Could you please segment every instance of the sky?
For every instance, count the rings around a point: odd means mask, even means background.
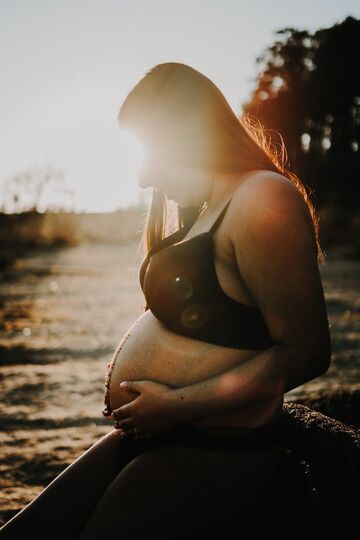
[[[139,202],[149,190],[141,190],[137,182],[142,153],[135,137],[121,130],[117,122],[117,114],[121,104],[133,87],[151,67],[163,62],[183,62],[200,71],[219,87],[236,114],[240,114],[242,105],[250,96],[258,70],[255,59],[277,39],[276,31],[287,26],[312,32],[342,21],[348,16],[360,18],[360,2],[356,0],[303,0],[299,2],[284,0],[260,1],[224,0],[0,0],[0,203],[6,212],[14,211],[9,202],[9,186],[14,186],[14,178],[28,174],[41,176],[50,171],[50,176],[59,180],[50,182],[40,201],[40,211],[55,205],[79,212],[110,212]]]

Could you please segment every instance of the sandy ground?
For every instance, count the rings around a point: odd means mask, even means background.
[[[17,261],[15,268],[0,283],[0,359],[1,447],[0,462],[1,472],[0,525],[6,521],[32,499],[60,472],[86,449],[113,427],[102,415],[106,367],[118,343],[135,318],[140,315],[144,300],[138,281],[138,270],[141,258],[135,244],[126,246],[89,244],[68,248],[61,248],[45,253],[31,254]],[[358,385],[360,381],[360,295],[360,261],[340,257],[339,253],[327,251],[327,264],[320,267],[328,311],[333,350],[332,365],[326,374],[286,394],[285,401],[293,401],[315,390],[350,385]]]

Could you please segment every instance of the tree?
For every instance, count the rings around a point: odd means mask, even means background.
[[[42,203],[45,191],[51,186],[53,190],[65,192],[71,192],[61,187],[64,179],[64,174],[62,170],[57,170],[48,164],[45,168],[36,167],[29,171],[24,171],[16,174],[8,179],[6,183],[5,198],[15,212],[32,211],[39,211]]]
[[[350,216],[359,210],[359,202],[357,181],[360,168],[360,80],[359,61],[360,39],[360,20],[348,16],[344,21],[329,28],[321,29],[312,34],[307,31],[290,28],[279,29],[276,33],[283,38],[278,40],[255,60],[263,67],[256,80],[256,85],[250,101],[243,105],[243,110],[258,118],[267,130],[273,130],[280,133],[286,145],[288,156],[288,164],[314,192],[318,202],[322,204],[336,199],[337,205]]]

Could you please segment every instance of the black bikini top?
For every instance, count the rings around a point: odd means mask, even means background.
[[[181,227],[174,233],[164,238],[148,252],[140,267],[139,280],[146,299],[146,309],[150,309],[154,316],[171,330],[176,333],[213,344],[239,349],[260,350],[270,347],[273,343],[267,329],[265,321],[259,309],[239,302],[231,298],[222,290],[215,270],[214,261],[213,233],[223,217],[230,202],[229,200],[208,232],[202,233],[177,244],[186,234],[190,227]]]

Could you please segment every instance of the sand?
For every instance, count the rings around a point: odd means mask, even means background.
[[[123,334],[141,313],[144,301],[138,281],[138,270],[141,258],[137,253],[137,245],[85,244],[76,247],[60,248],[45,252],[29,253],[17,261],[14,269],[4,276],[0,286],[0,356],[1,450],[0,461],[1,473],[0,524],[4,523],[30,501],[58,474],[87,448],[113,427],[102,415],[106,366]],[[328,311],[333,348],[332,363],[327,373],[289,392],[285,397],[286,402],[304,402],[316,393],[320,396],[332,390],[353,389],[358,392],[360,387],[360,358],[359,354],[360,334],[360,261],[345,258],[338,253],[327,251],[328,262],[320,268]]]

